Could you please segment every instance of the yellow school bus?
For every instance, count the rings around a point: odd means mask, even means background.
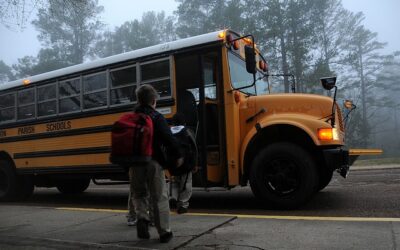
[[[300,94],[271,94],[268,87],[268,72],[265,61],[256,46],[252,36],[242,36],[230,30],[224,30],[141,49],[38,75],[0,85],[0,200],[12,200],[25,198],[31,195],[35,187],[57,187],[61,193],[80,193],[87,189],[91,180],[126,180],[127,176],[123,168],[109,162],[110,145],[112,124],[125,112],[130,112],[135,103],[134,91],[140,84],[152,84],[160,95],[157,108],[168,120],[178,112],[184,116],[188,127],[195,132],[199,153],[199,171],[193,176],[193,185],[201,187],[223,187],[228,189],[249,183],[256,197],[275,207],[293,208],[303,204],[316,192],[328,185],[334,171],[338,169],[345,175],[351,162],[351,157],[344,144],[345,132],[341,110],[332,98],[320,95]],[[333,87],[332,79],[325,79],[329,89]],[[367,153],[361,150],[354,154]]]

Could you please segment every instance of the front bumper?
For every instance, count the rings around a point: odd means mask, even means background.
[[[327,168],[331,171],[337,170],[340,175],[345,178],[347,177],[350,165],[353,163],[355,159],[350,159],[349,154],[349,150],[342,148],[338,148],[334,149],[327,149],[323,150],[323,153],[325,161]]]

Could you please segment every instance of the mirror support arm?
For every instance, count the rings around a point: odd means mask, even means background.
[[[334,95],[332,109],[332,113],[331,126],[334,127],[335,125],[335,116],[336,112],[334,111],[336,111],[335,106],[336,108],[336,98],[337,90],[337,86],[334,86],[335,92],[334,90]]]

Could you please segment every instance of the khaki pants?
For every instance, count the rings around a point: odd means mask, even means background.
[[[187,173],[180,176],[173,176],[173,178],[171,178],[170,187],[170,197],[171,199],[175,199],[177,202],[177,208],[181,207],[188,208],[189,206],[189,201],[192,195],[192,172]]]
[[[155,225],[159,234],[165,233],[170,231],[170,212],[167,191],[167,189],[164,172],[161,166],[155,161],[150,161],[147,165],[132,167],[130,168],[129,173],[131,181],[130,184],[130,190],[133,195],[133,203],[138,220],[143,219],[150,221],[149,214],[149,197],[152,204]]]
[[[129,193],[128,202],[128,212],[127,217],[130,217],[136,219],[136,215],[135,208],[133,204],[133,195],[130,189]],[[131,171],[129,171],[130,183],[132,182],[131,177]]]
[[[130,188],[128,200],[128,212],[127,217],[130,218],[128,217],[135,219],[137,218],[135,209],[134,204],[133,193],[131,192],[133,192],[132,188]],[[149,217],[151,222],[154,223],[154,216],[153,212],[152,207],[149,207]],[[132,174],[129,173],[130,183],[132,180]]]

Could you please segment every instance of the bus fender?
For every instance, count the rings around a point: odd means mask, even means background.
[[[258,139],[257,137],[261,135],[262,132],[269,128],[276,126],[280,127],[283,126],[289,126],[302,131],[310,138],[315,145],[320,145],[316,135],[317,134],[312,132],[312,128],[304,126],[305,123],[302,123],[294,120],[286,119],[277,119],[273,121],[269,120],[264,120],[257,123],[255,125],[245,136],[241,145],[240,154],[241,171],[244,175],[244,179],[247,179],[248,171],[249,166],[245,165],[247,164],[245,157],[248,149],[252,147],[252,143],[253,143]],[[269,144],[266,140],[265,145]]]
[[[0,151],[0,160],[5,160],[11,163],[15,169],[15,165],[11,156],[5,151]]]

